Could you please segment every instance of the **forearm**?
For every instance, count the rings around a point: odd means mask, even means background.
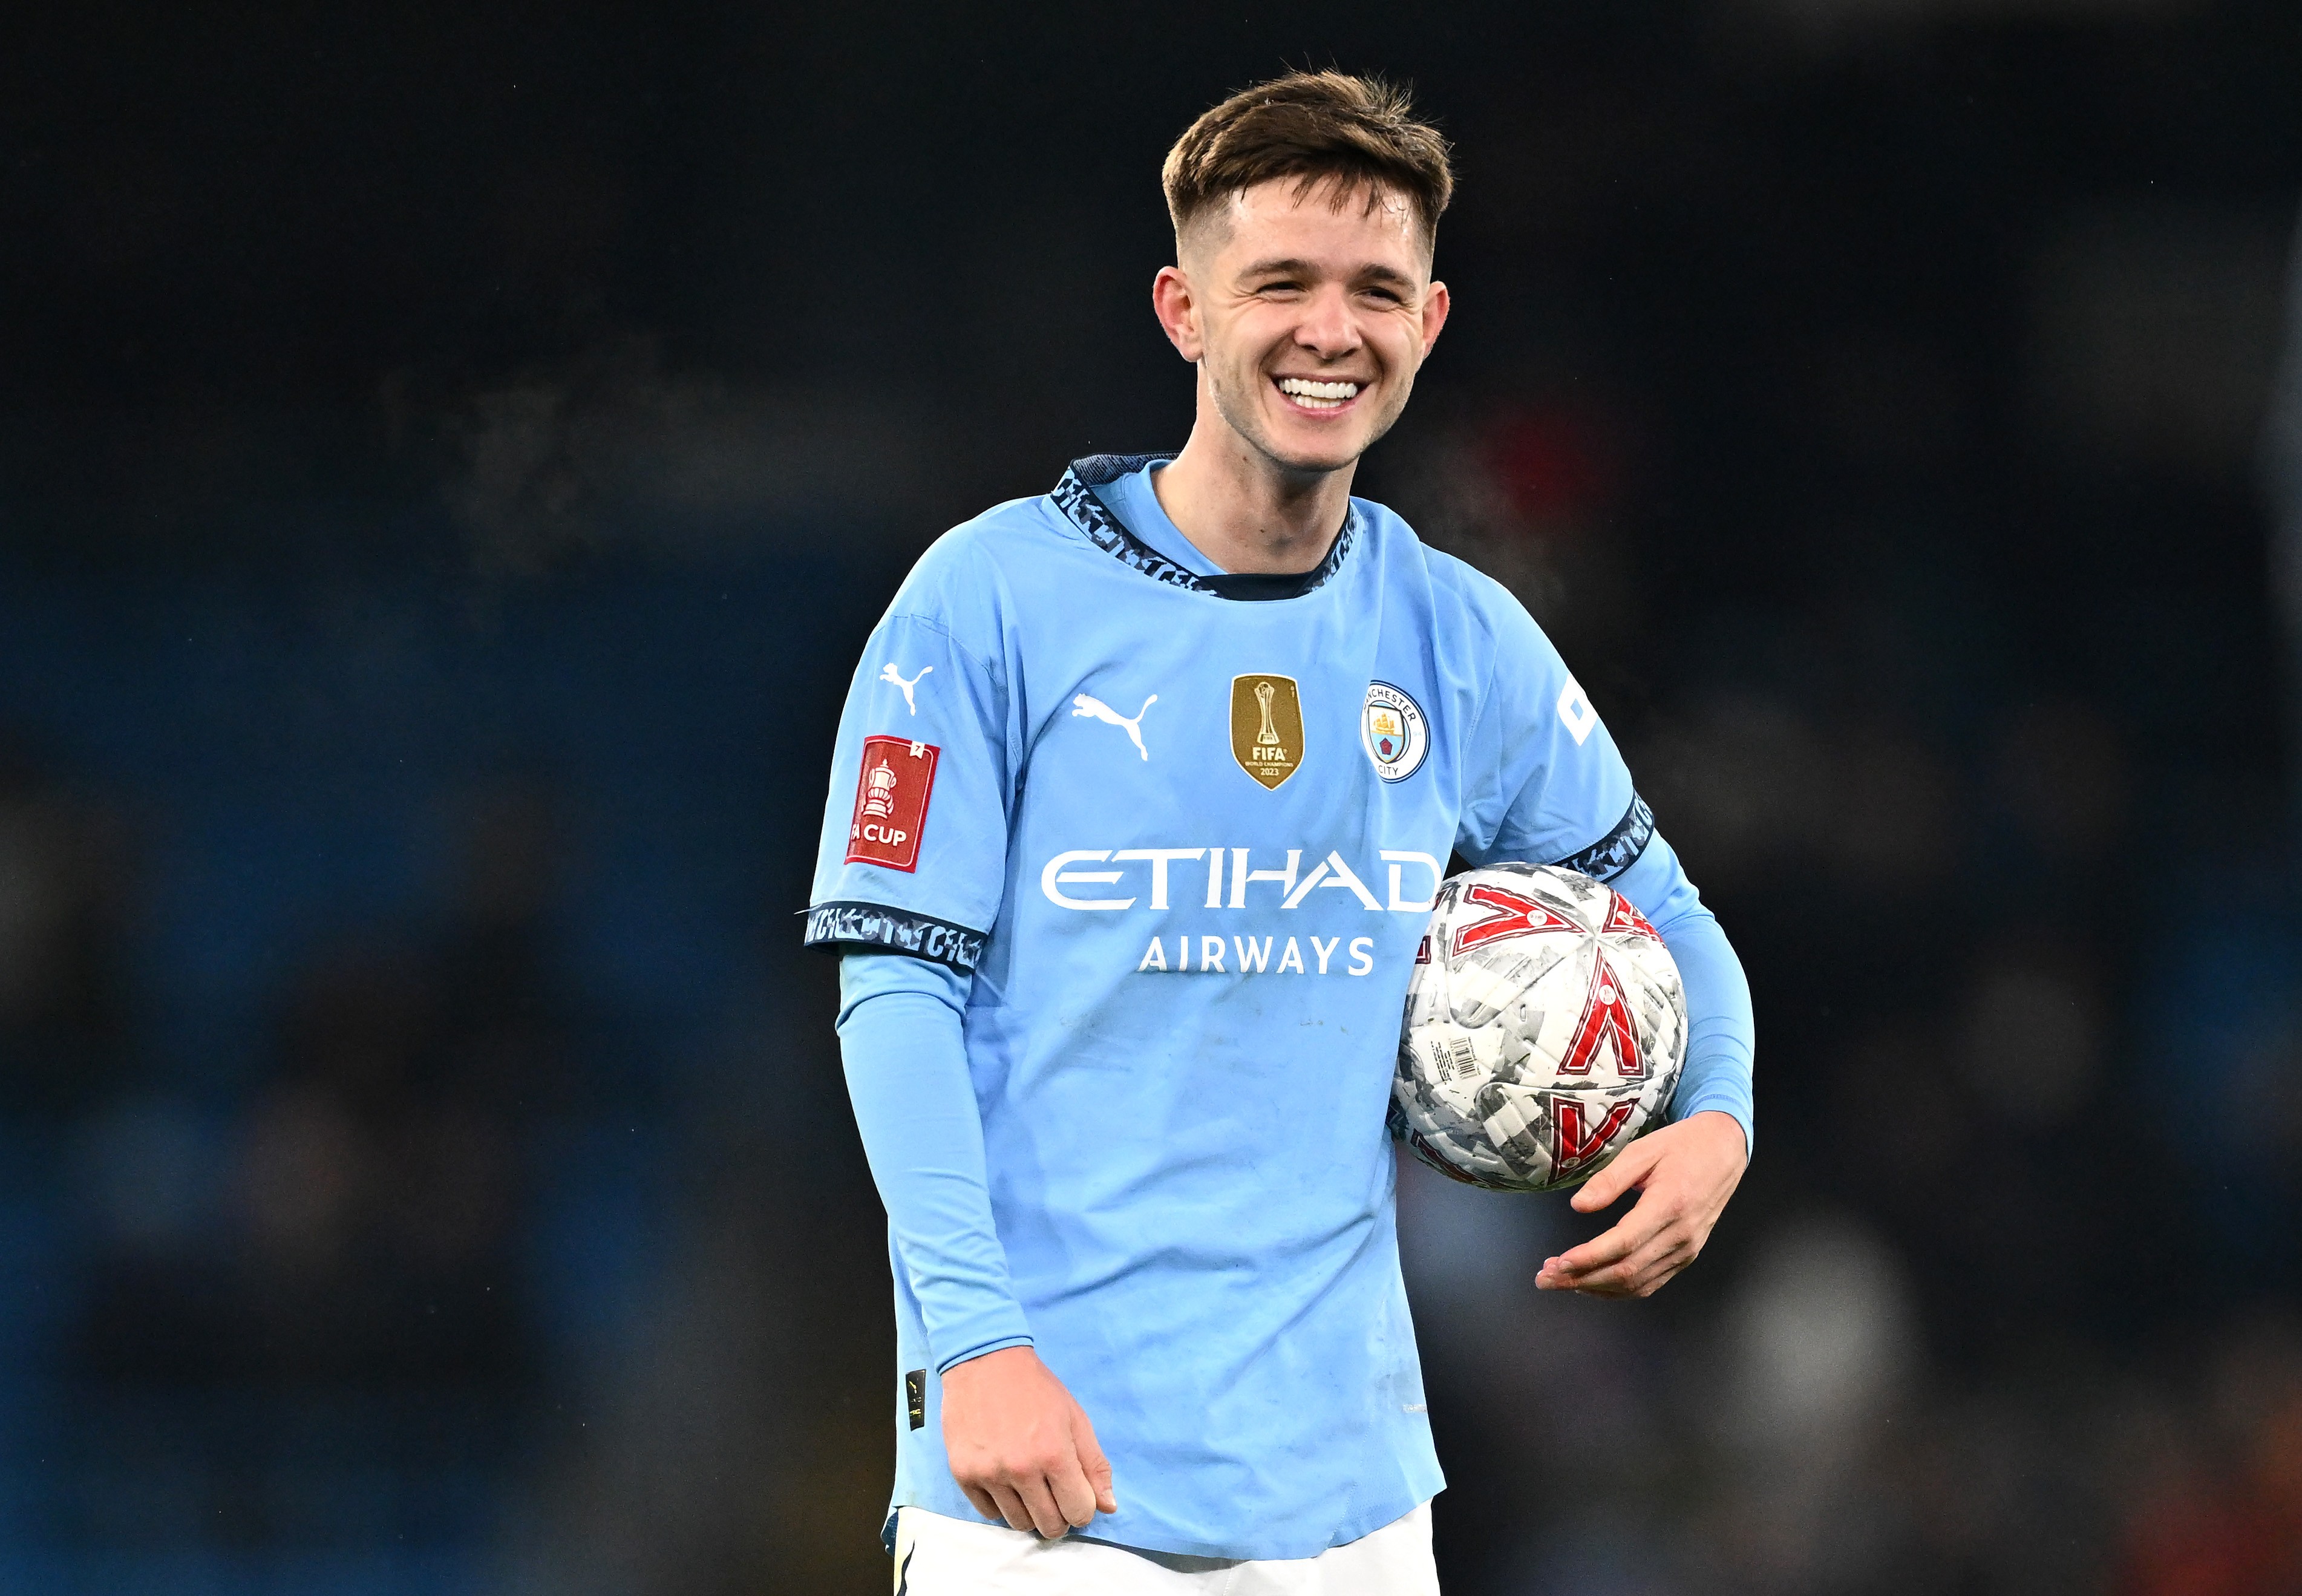
[[[1751,992],[1742,966],[1716,920],[1704,906],[1667,842],[1656,835],[1637,861],[1611,884],[1645,914],[1668,946],[1682,976],[1689,1022],[1686,1057],[1670,1113],[1674,1121],[1711,1109],[1730,1114],[1743,1129],[1747,1148],[1754,1144],[1753,1067],[1755,1027]]]
[[[1030,1330],[1012,1291],[992,1214],[980,1119],[964,1052],[962,1023],[969,979],[944,966],[899,954],[850,953],[842,957],[840,1034],[845,1076],[868,1160],[891,1222],[896,1255],[920,1306],[937,1371],[1002,1347],[1029,1344]]]

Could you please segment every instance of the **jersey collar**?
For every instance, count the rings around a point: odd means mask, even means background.
[[[1156,581],[1188,590],[1239,601],[1272,601],[1296,598],[1323,586],[1340,570],[1356,539],[1360,517],[1355,503],[1348,507],[1343,526],[1323,561],[1310,571],[1296,574],[1197,575],[1173,561],[1135,535],[1109,510],[1093,489],[1176,455],[1167,452],[1127,455],[1098,454],[1073,461],[1051,494],[1055,504],[1096,546]]]

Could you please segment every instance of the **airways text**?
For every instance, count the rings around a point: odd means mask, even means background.
[[[1366,976],[1374,970],[1374,938],[1363,936],[1345,941],[1342,937],[1287,937],[1273,960],[1275,937],[1230,937],[1203,934],[1153,937],[1137,965],[1137,971],[1256,975],[1266,973]],[[1306,965],[1305,944],[1315,966]],[[1169,944],[1173,945],[1173,963],[1169,962]]]

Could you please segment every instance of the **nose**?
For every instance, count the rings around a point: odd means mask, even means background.
[[[1323,360],[1340,359],[1358,350],[1363,341],[1343,284],[1325,283],[1308,298],[1295,333],[1296,344]]]

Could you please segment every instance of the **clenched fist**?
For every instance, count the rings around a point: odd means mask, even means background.
[[[1117,1512],[1112,1474],[1084,1410],[1029,1347],[1005,1348],[955,1365],[943,1374],[942,1424],[952,1474],[972,1504],[987,1518],[1003,1518],[1012,1528],[1052,1539],[1088,1524],[1096,1512]]]

